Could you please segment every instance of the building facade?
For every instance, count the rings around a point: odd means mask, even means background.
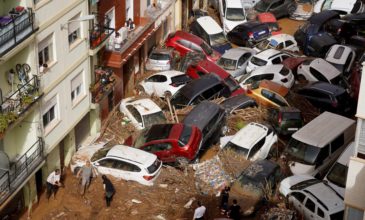
[[[345,195],[345,204],[346,208],[345,213],[345,219],[352,220],[365,220],[365,188],[363,184],[365,181],[365,101],[365,82],[364,78],[361,82],[356,115],[357,119],[357,125],[355,137],[355,149],[354,156],[350,158],[349,166],[347,176],[346,188]],[[363,76],[365,71],[365,63],[363,63],[362,74]]]

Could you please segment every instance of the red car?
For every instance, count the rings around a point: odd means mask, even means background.
[[[201,52],[205,54],[207,59],[213,62],[217,61],[221,56],[221,54],[213,49],[202,39],[192,34],[185,32],[181,31],[177,31],[174,33],[170,33],[165,42],[166,47],[171,47],[173,48],[180,53],[181,56],[185,56],[188,52],[196,51],[194,52]]]
[[[193,160],[197,158],[202,142],[202,132],[195,126],[190,126],[180,123],[174,124],[156,124],[144,129],[136,139],[133,145],[136,148],[155,154],[162,161],[168,163],[186,163]]]
[[[272,36],[273,35],[282,34],[281,29],[278,25],[277,21],[275,17],[272,13],[268,12],[264,12],[266,13],[261,13],[257,15],[257,20],[262,23],[266,23],[269,27]]]
[[[208,60],[204,59],[189,65],[186,71],[186,74],[190,76],[190,77],[194,79],[199,78],[203,75],[208,74],[213,72],[214,73],[220,77],[228,86],[229,87],[232,94],[230,95],[233,96],[245,93],[244,89],[240,87],[238,82],[227,72],[219,66],[216,64]]]

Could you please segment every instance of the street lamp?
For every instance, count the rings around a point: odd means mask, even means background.
[[[66,29],[64,28],[68,28],[68,24],[74,22],[79,22],[84,21],[93,20],[95,19],[95,15],[85,15],[73,20],[69,20],[67,23],[63,24],[61,24],[61,30]]]

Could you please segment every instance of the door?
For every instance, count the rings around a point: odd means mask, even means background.
[[[42,169],[39,169],[35,174],[36,187],[37,193],[38,198],[40,198],[41,195],[43,190],[43,184],[42,179],[43,181]]]
[[[115,9],[114,7],[112,8],[108,11],[105,13],[105,17],[106,16],[110,19],[109,22],[109,27],[115,29]]]
[[[289,206],[293,206],[301,215],[303,212],[303,203],[306,197],[303,193],[299,192],[294,192],[290,194],[289,193],[288,203],[289,201]]]
[[[137,181],[141,178],[139,178],[141,171],[141,169],[137,166],[131,163],[124,161],[120,160],[116,160],[113,166],[113,167],[115,170],[116,175],[120,178],[124,179],[125,180],[130,180]]]
[[[155,154],[161,161],[166,162],[174,162],[176,158],[176,156],[172,150],[172,143],[168,142],[164,142],[162,143],[155,143],[144,147],[143,150]]]
[[[93,163],[93,166],[95,166],[98,172],[98,173],[110,175],[113,174],[114,177],[115,173],[113,171],[113,166],[116,160],[107,158],[105,158]]]
[[[313,220],[317,219],[316,216],[316,203],[315,205],[314,201],[307,197],[306,201],[305,202],[305,206],[303,208],[303,214],[306,220]]]

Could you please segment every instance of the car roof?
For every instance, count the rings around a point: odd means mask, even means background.
[[[242,2],[241,1],[233,0],[225,0],[226,4],[226,8],[243,8]]]
[[[208,16],[204,16],[202,17],[201,17],[196,20],[207,33],[209,35],[211,35],[221,33],[224,31],[222,29],[218,24],[212,17]]]
[[[277,22],[277,20],[273,14],[269,12],[263,12],[265,13],[260,13],[257,15],[257,19],[258,18],[260,22]]]
[[[116,157],[125,159],[136,162],[145,166],[148,166],[152,164],[157,158],[157,156],[148,152],[140,150],[136,148],[130,147],[123,145],[115,145],[115,146],[111,148],[108,152],[106,156],[109,157]]]
[[[156,75],[164,75],[170,78],[176,76],[181,75],[185,75],[185,73],[180,71],[173,70],[169,70],[167,71],[159,72],[152,75],[149,77]]]
[[[336,213],[342,210],[344,210],[344,202],[342,198],[331,188],[327,185],[326,186],[323,182],[319,182],[319,183],[311,185],[302,190],[308,193],[313,197],[315,197],[319,202],[320,200],[321,204],[326,206],[329,213],[329,214]]]
[[[342,73],[335,67],[331,64],[325,60],[321,58],[316,58],[310,62],[310,67],[311,67],[317,70],[325,77],[330,81]]]
[[[265,60],[270,59],[274,56],[275,56],[279,54],[283,52],[273,49],[269,48],[271,49],[267,49],[256,54],[255,57]]]
[[[231,140],[231,142],[243,148],[248,149],[250,150],[256,142],[266,135],[268,131],[267,127],[261,124],[260,124],[252,122],[247,125],[238,131]]]
[[[329,93],[335,95],[335,96],[340,95],[346,92],[347,91],[343,88],[337,85],[331,84],[327,82],[318,81],[316,82],[310,83],[304,87],[302,88],[310,89],[314,89],[323,91],[327,93]]]
[[[184,39],[195,43],[200,45],[204,40],[197,36],[184,31],[176,31],[174,35],[180,37]]]
[[[327,145],[328,143],[355,123],[355,121],[346,117],[329,112],[324,112],[315,118],[293,134],[292,133],[292,138],[307,144],[321,148]]]
[[[269,179],[268,177],[269,177],[274,174],[275,170],[280,166],[278,164],[272,161],[264,159],[266,160],[263,160],[255,161],[248,166],[241,174],[241,175],[255,180],[255,182],[262,182]]]
[[[121,101],[126,105],[131,105],[136,108],[138,112],[142,115],[147,115],[161,111],[161,108],[154,102],[151,99],[147,98],[135,99],[135,97],[132,97],[124,99]]]
[[[261,66],[257,68],[250,73],[251,76],[264,74],[265,73],[271,73],[276,74],[274,73],[279,73],[279,71],[285,66],[282,64],[275,64],[273,65]]]
[[[339,44],[336,44],[332,46],[331,47],[328,51],[325,58],[326,61],[337,64],[345,64],[346,60],[350,53],[354,51],[351,47]],[[336,53],[341,49],[342,49],[342,51],[340,55],[339,53],[339,58]]]
[[[243,54],[250,53],[256,54],[256,51],[253,49],[245,47],[239,47],[235,48],[232,48],[225,52],[222,56],[224,58],[230,59],[233,60],[238,60]]]
[[[218,84],[222,82],[221,81],[220,77],[215,74],[210,73],[202,76],[200,78],[192,80],[191,82],[187,84],[179,90],[176,94],[180,93],[184,94],[184,96],[191,99],[201,92]]]
[[[292,40],[292,41],[296,42],[293,36],[288,34],[276,34],[278,35],[274,35],[268,38],[269,41],[273,39],[274,40],[275,40],[280,43],[288,40]]]
[[[225,109],[230,110],[236,107],[236,106],[240,106],[245,103],[248,102],[256,103],[255,102],[255,100],[250,97],[247,96],[243,94],[240,94],[226,99],[221,103],[219,104]]]
[[[182,123],[187,124],[185,125],[195,126],[199,128],[201,130],[203,130],[206,126],[218,112],[223,111],[221,112],[225,111],[217,104],[206,100],[200,103],[193,108],[185,117]]]
[[[289,89],[284,86],[269,80],[263,80],[259,82],[259,87],[267,89],[276,93],[284,97],[288,94],[289,90]]]

